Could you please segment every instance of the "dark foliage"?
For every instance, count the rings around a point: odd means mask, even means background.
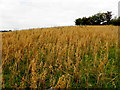
[[[92,16],[87,18],[88,17],[79,18],[75,20],[75,25],[111,25],[109,24],[116,25],[120,25],[120,18],[116,19],[111,19],[112,17],[112,12],[108,11],[105,13],[98,13]]]
[[[11,32],[12,30],[7,31],[9,30],[7,30],[3,30],[5,31],[0,31],[1,32]]]
[[[110,22],[111,25],[119,25],[120,27],[120,17],[117,19],[112,19]]]

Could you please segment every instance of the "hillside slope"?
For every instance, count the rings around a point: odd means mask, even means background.
[[[16,31],[4,33],[3,34],[2,62],[3,74],[3,82],[2,86],[4,87],[11,88],[24,88],[28,87],[33,88],[51,88],[49,87],[58,88],[75,88],[84,87],[88,88],[90,87],[115,88],[120,87],[120,86],[117,69],[116,70],[117,56],[117,41],[118,43],[117,33],[118,27],[116,26],[71,26],[69,27],[65,27],[47,28],[27,30],[20,31]]]

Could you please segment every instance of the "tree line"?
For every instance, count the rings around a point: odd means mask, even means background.
[[[0,32],[11,32],[13,30],[3,30],[1,31]]]
[[[94,15],[87,18],[88,17],[79,18],[75,20],[75,25],[120,25],[120,17],[112,19],[112,12],[108,11],[105,13],[98,13]]]

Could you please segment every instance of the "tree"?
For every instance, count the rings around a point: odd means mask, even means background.
[[[106,20],[108,25],[112,17],[112,12],[107,11],[106,16]]]
[[[82,25],[83,21],[81,18],[79,18],[75,20],[75,25]]]
[[[109,23],[109,24],[114,25],[119,25],[120,27],[120,17],[118,18],[112,19]]]
[[[107,13],[98,13],[92,16],[87,18],[85,17],[76,19],[75,21],[75,25],[108,25],[112,17],[112,12],[107,11]]]

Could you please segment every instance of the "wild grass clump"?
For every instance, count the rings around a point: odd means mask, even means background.
[[[77,88],[82,87],[89,88],[93,87],[98,88],[116,88],[120,87],[120,84],[118,76],[119,76],[117,69],[116,70],[117,56],[117,27],[115,26],[76,26],[72,27],[51,28],[41,29],[37,29],[21,31],[17,31],[5,33],[3,33],[3,43],[2,62],[3,74],[2,87],[5,88],[24,88],[28,87],[33,88],[51,88],[49,87],[56,88]]]

